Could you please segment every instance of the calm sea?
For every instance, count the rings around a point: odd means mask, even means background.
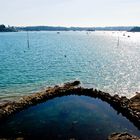
[[[92,87],[114,94],[125,95],[129,97],[133,96],[135,92],[140,91],[140,33],[114,32],[93,32],[89,33],[85,32],[73,32],[71,31],[67,32],[61,32],[58,35],[57,32],[29,32],[29,40],[30,44],[29,49],[27,43],[27,32],[7,33],[0,33],[0,101],[10,99],[24,95],[27,95],[39,90],[47,86],[58,84],[77,79],[81,81],[83,86],[88,87]]]

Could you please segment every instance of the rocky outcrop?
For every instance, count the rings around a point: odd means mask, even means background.
[[[74,92],[73,93],[77,90],[78,90],[80,89],[74,87],[77,87],[80,83],[79,81],[75,81],[73,82],[64,84],[63,86],[59,86],[49,87],[45,90],[28,96],[24,96],[17,101],[4,103],[5,104],[0,104],[0,121],[13,114],[29,107],[45,101],[52,98],[60,96],[63,96],[69,94],[70,92]]]
[[[140,93],[137,93],[137,95],[131,98],[131,99],[128,106],[130,106],[128,107],[135,111],[139,114],[140,114],[140,113],[137,112],[140,112]]]
[[[125,132],[123,133],[114,133],[109,136],[107,140],[140,140],[140,138],[138,137]]]
[[[61,96],[74,95],[82,95],[89,96],[94,98],[98,98],[109,103],[112,107],[120,113],[125,116],[132,122],[140,129],[140,95],[138,92],[137,95],[130,99],[129,99],[125,97],[120,97],[117,95],[112,96],[108,93],[103,92],[99,90],[94,89],[84,88],[79,86],[80,82],[81,81],[75,81],[73,82],[67,83],[61,86],[48,87],[46,90],[27,96],[24,96],[20,99],[17,101],[5,103],[1,105],[0,106],[0,121],[13,114],[29,107],[48,100],[49,99],[50,99]]]

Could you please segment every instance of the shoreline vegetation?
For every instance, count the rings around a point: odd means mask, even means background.
[[[140,32],[140,27],[135,27],[131,29],[130,32]]]
[[[19,100],[15,101],[10,101],[6,103],[0,105],[0,121],[2,121],[7,118],[7,117],[15,114],[16,113],[28,108],[28,107],[33,106],[46,101],[53,98],[58,97],[70,95],[81,95],[88,96],[94,98],[98,98],[108,103],[119,113],[120,113],[133,123],[139,130],[140,128],[140,94],[138,93],[133,97],[129,99],[124,96],[122,97],[120,97],[117,95],[112,96],[108,93],[102,92],[102,91],[91,88],[85,88],[78,85],[80,85],[80,81],[73,81],[75,82],[70,82],[66,83],[61,86],[57,85],[53,87],[49,87],[44,90],[37,93],[31,94],[33,95],[25,96],[21,97]],[[116,138],[118,137],[136,139],[140,139],[140,138],[134,136],[127,133],[114,133],[107,139],[112,140],[117,140]]]
[[[0,24],[0,32],[17,32],[17,29],[15,27],[11,26],[6,27],[6,26],[2,24],[1,26]]]
[[[53,26],[30,26],[22,27],[10,26],[6,27],[3,23],[1,26],[0,24],[0,32],[11,32],[26,31],[88,31],[86,32],[91,31],[121,31],[136,32],[140,32],[140,27],[128,26],[120,26],[104,27],[69,27]]]
[[[52,26],[28,26],[26,27],[16,27],[17,30],[22,31],[128,31],[132,29],[134,27],[130,26],[126,27],[122,26],[114,27],[116,26],[112,27],[66,27],[56,26],[58,27]]]

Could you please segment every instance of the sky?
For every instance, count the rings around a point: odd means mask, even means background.
[[[0,0],[0,24],[10,25],[15,26],[35,26],[39,25],[58,26],[68,26],[66,27],[75,26],[84,27],[115,26],[140,26],[140,0]]]

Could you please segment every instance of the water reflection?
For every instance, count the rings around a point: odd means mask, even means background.
[[[0,138],[9,137],[22,137],[30,139],[36,138],[43,139],[70,139],[74,138],[75,139],[81,139],[85,140],[90,139],[106,139],[108,135],[115,131],[116,132],[126,131],[133,134],[140,136],[140,131],[131,123],[125,118],[121,115],[118,115],[116,111],[106,103],[98,99],[94,99],[89,97],[83,96],[70,95],[70,96],[59,97],[33,107],[32,107],[13,116],[7,121],[0,125]]]

